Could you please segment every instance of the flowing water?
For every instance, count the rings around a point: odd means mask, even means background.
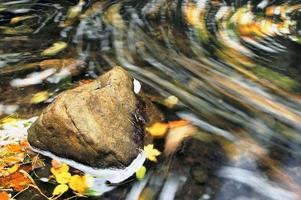
[[[301,1],[255,0],[257,1],[229,0],[222,1],[216,0],[118,0],[112,1],[98,0],[59,0],[17,0],[13,1],[1,0],[0,8],[0,115],[4,116],[13,114],[26,118],[36,115],[58,94],[65,89],[71,88],[83,81],[93,79],[115,65],[122,66],[128,70],[139,80],[156,92],[156,99],[173,95],[180,99],[180,104],[172,110],[171,117],[187,119],[200,128],[202,135],[200,140],[188,140],[179,152],[162,160],[159,164],[151,168],[144,181],[123,185],[113,192],[104,195],[103,199],[135,199],[138,195],[142,199],[219,199],[223,200],[264,199],[278,200],[301,199],[301,75],[301,41],[300,22]],[[35,103],[31,97],[42,90],[51,98],[44,103]],[[61,66],[63,62],[68,63],[66,69],[56,70],[48,66]]]

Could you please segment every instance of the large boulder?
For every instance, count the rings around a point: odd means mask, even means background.
[[[116,67],[106,73],[96,80],[92,82],[64,92],[58,96],[56,100],[46,108],[35,123],[28,129],[28,142],[35,148],[44,151],[50,152],[58,157],[67,158],[88,166],[95,168],[123,168],[129,165],[137,156],[143,148],[144,142],[144,126],[147,120],[146,110],[154,110],[154,108],[146,108],[153,105],[145,98],[140,96],[134,92],[133,78],[125,70],[120,67]]]

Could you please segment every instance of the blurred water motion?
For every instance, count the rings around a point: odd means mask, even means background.
[[[183,0],[176,1],[164,0],[129,1],[65,0],[23,0],[9,1],[3,0],[0,5],[0,115],[4,116],[14,113],[28,118],[35,115],[61,91],[75,86],[85,79],[93,79],[115,65],[120,65],[131,71],[135,77],[155,90],[163,97],[176,96],[181,103],[174,111],[180,117],[190,121],[211,137],[211,142],[194,141],[197,145],[184,146],[180,153],[165,159],[145,181],[128,186],[124,193],[145,199],[227,199],[301,199],[301,179],[300,175],[301,153],[301,103],[300,99],[301,63],[299,56],[301,52],[300,19],[301,1],[259,0],[255,1]],[[33,95],[45,90],[49,98],[44,104],[36,104],[31,100]],[[191,174],[198,167],[210,177],[201,182]],[[106,198],[114,198],[114,194],[108,194]]]

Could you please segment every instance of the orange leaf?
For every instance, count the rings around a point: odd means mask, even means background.
[[[0,192],[0,200],[9,200],[10,199],[10,195],[6,192]]]
[[[22,149],[19,144],[9,144],[11,145],[7,145],[8,150],[12,152],[22,152]]]
[[[189,122],[185,120],[176,120],[178,121],[174,121],[168,122],[168,125],[170,129],[179,127],[184,126],[188,124],[189,124]]]
[[[20,146],[24,149],[29,147],[30,146],[29,142],[25,139],[24,139],[20,141]]]
[[[24,174],[20,172],[16,172],[12,174],[11,175],[0,178],[0,185],[6,189],[11,188],[15,189],[16,191],[20,191],[26,188],[31,182],[31,181],[28,177],[24,176]]]
[[[54,158],[51,162],[52,167],[56,169],[61,167],[62,165],[62,163],[58,160],[54,160]]]

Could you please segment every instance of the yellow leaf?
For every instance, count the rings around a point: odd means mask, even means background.
[[[64,165],[63,163],[60,167],[56,168],[52,167],[50,170],[55,176],[59,174],[64,172],[68,172],[69,170],[69,166],[68,165],[64,163]]]
[[[146,169],[145,166],[143,166],[137,171],[136,171],[135,175],[136,173],[136,177],[138,180],[142,180],[144,177],[146,173]]]
[[[12,124],[18,121],[19,121],[19,119],[13,116],[8,116],[6,117],[5,117],[0,120],[0,124]]]
[[[31,99],[31,103],[36,104],[40,103],[48,99],[49,97],[50,96],[48,91],[41,91],[43,92],[39,92],[33,95],[33,97]]]
[[[146,128],[147,131],[154,137],[163,137],[167,131],[168,127],[168,124],[164,123],[157,123],[159,122],[155,123],[151,126]]]
[[[11,24],[15,24],[21,21],[32,18],[35,16],[19,16],[11,18],[10,23]]]
[[[55,55],[63,50],[67,47],[67,43],[63,42],[64,41],[61,41],[54,43],[52,46],[46,49],[41,53],[43,57],[44,56],[51,56]]]
[[[85,176],[73,175],[70,180],[69,185],[69,186],[72,190],[77,192],[80,193],[84,193],[87,189],[88,188],[86,184],[86,178]]]
[[[159,150],[155,149],[154,150],[154,145],[152,144],[148,144],[150,145],[144,146],[144,153],[147,159],[151,161],[156,162],[157,160],[157,158],[155,158],[161,154],[161,152]]]
[[[95,180],[93,176],[89,175],[86,175],[84,176],[85,180],[85,185],[88,187],[86,188],[90,188],[93,187],[94,183]]]
[[[66,184],[59,184],[61,185],[57,185],[54,190],[52,194],[55,195],[60,195],[66,192],[69,188]]]
[[[61,173],[60,173],[56,175],[55,176],[57,182],[61,184],[65,184],[69,182],[71,177],[71,174],[68,172],[63,172]]]
[[[9,172],[7,173],[11,174],[15,172],[19,169],[20,165],[18,164],[16,164],[14,165],[6,171]]]
[[[163,102],[165,106],[169,107],[170,108],[171,108],[177,104],[179,100],[178,99],[176,96],[170,95],[172,96],[170,96],[163,100],[165,101]]]

